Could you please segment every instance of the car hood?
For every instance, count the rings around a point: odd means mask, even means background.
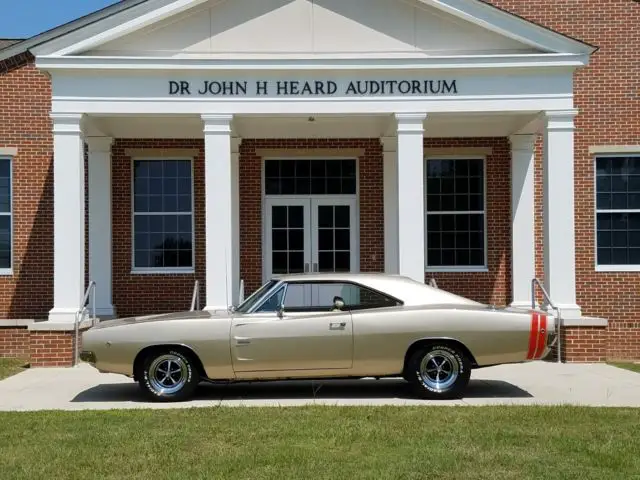
[[[99,329],[110,328],[134,324],[168,321],[189,320],[216,317],[228,317],[230,312],[222,311],[213,312],[205,311],[187,311],[185,312],[180,312],[159,314],[129,317],[111,320],[102,321],[96,324],[92,329]]]

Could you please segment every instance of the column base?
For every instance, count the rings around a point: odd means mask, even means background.
[[[581,308],[575,304],[556,304],[560,312],[561,316],[563,320],[576,320],[582,318]]]
[[[114,306],[112,305],[107,305],[105,306],[96,306],[96,317],[103,319],[111,319],[116,317],[116,311]],[[90,307],[89,309],[89,313],[91,311]]]
[[[76,320],[77,308],[70,308],[54,307],[49,313],[48,321],[52,323],[69,323],[73,324]]]
[[[513,301],[510,305],[510,307],[514,308],[525,309],[531,309],[532,305],[531,301],[530,300],[528,301]],[[537,302],[536,303],[536,308],[540,308]]]
[[[229,311],[229,307],[225,306],[206,306],[203,310],[213,314],[218,313],[223,313],[227,314]]]

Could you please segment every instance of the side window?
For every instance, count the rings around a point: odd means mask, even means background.
[[[284,311],[297,312],[333,311],[334,307],[334,299],[339,296],[344,302],[344,310],[360,310],[393,306],[397,304],[396,300],[357,284],[334,282],[304,282],[299,283],[290,283],[286,291],[284,302]]]
[[[262,305],[255,310],[256,313],[276,312],[278,308],[282,303],[282,298],[285,290],[284,286],[275,291]]]

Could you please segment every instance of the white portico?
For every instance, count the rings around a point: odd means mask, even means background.
[[[225,309],[237,299],[240,280],[239,147],[242,138],[378,138],[384,147],[384,270],[424,281],[425,272],[447,271],[447,267],[431,268],[427,260],[425,158],[446,153],[425,151],[424,138],[509,137],[511,146],[512,304],[522,306],[530,304],[530,281],[535,275],[534,192],[534,146],[536,134],[544,134],[544,279],[547,288],[567,319],[581,317],[575,291],[573,137],[574,133],[573,70],[587,63],[591,47],[519,19],[477,0],[270,0],[260,1],[151,0],[133,2],[103,19],[34,48],[38,67],[51,74],[53,87],[52,117],[54,140],[55,290],[50,322],[72,322],[84,291],[85,198],[83,141],[89,145],[89,277],[97,282],[99,314],[112,315],[112,229],[110,151],[112,138],[204,138],[206,309]],[[482,271],[483,265],[463,271]]]

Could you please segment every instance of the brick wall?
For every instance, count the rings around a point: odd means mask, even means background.
[[[7,357],[23,358],[27,359],[30,357],[29,342],[29,332],[26,326],[24,327],[0,327],[0,358]]]
[[[507,138],[473,138],[445,139],[427,138],[424,142],[425,148],[448,147],[490,147],[493,153],[486,158],[486,198],[487,232],[487,272],[469,272],[425,273],[426,281],[435,277],[439,287],[484,303],[503,306],[511,302],[511,189],[510,144]]]
[[[168,312],[189,309],[191,301],[195,280],[199,280],[203,300],[206,289],[205,278],[204,181],[204,140],[137,140],[117,139],[112,147],[112,165],[113,275],[113,302],[118,316],[125,316]],[[199,155],[194,159],[193,168],[194,192],[195,260],[195,274],[132,274],[132,159],[124,154],[127,148],[143,149],[148,148],[198,149]]]
[[[529,20],[591,44],[600,48],[591,58],[590,65],[578,71],[575,76],[575,106],[580,112],[576,120],[575,151],[576,254],[577,300],[584,315],[608,318],[610,323],[606,348],[608,357],[621,359],[638,358],[640,353],[640,273],[613,273],[595,272],[595,249],[594,160],[587,150],[591,145],[640,145],[640,83],[637,75],[640,61],[640,2],[629,0],[609,0],[605,2],[577,0],[490,0],[489,3],[519,15]],[[537,218],[542,218],[541,150],[539,142],[536,161],[537,195]],[[538,274],[542,279],[542,226],[537,225]]]
[[[256,153],[256,149],[297,149],[325,149],[329,150],[352,149],[364,149],[364,154],[359,159],[360,243],[360,269],[364,272],[384,272],[383,159],[381,139],[375,139],[300,139],[288,140],[266,139],[243,139],[240,148],[240,190],[241,276],[245,281],[245,288],[247,293],[256,289],[262,282],[262,158]]]
[[[25,54],[0,63],[0,147],[17,147],[18,153],[12,163],[13,187],[13,276],[0,276],[0,319],[46,318],[53,301],[53,202],[52,141],[50,117],[51,93],[49,79],[36,69],[31,58]]]

